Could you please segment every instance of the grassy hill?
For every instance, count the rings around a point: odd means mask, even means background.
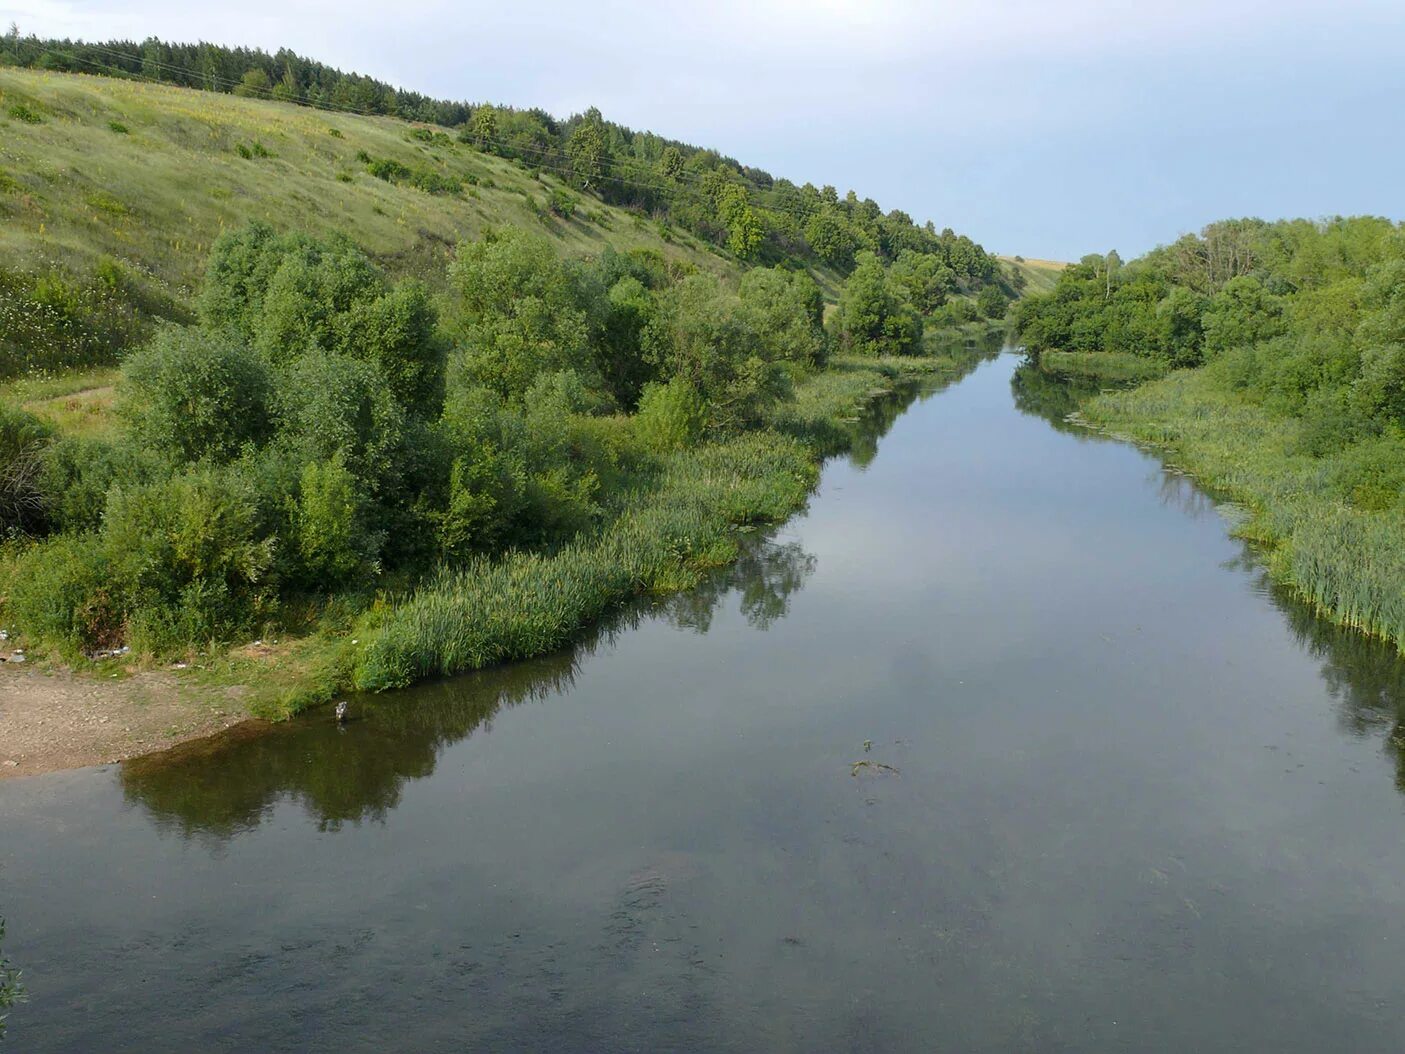
[[[1055,287],[1059,275],[1068,265],[1062,262],[1038,259],[1029,259],[1018,256],[1001,256],[997,258],[1012,272],[1023,276],[1025,281],[1022,291],[1025,296],[1049,292]]]
[[[566,187],[563,181],[475,149],[440,130],[392,118],[321,112],[297,105],[111,78],[0,67],[0,311],[16,312],[33,299],[35,283],[47,282],[55,310],[93,328],[90,350],[76,364],[100,363],[112,344],[129,344],[145,335],[144,318],[184,318],[213,241],[224,231],[254,219],[320,236],[345,233],[393,276],[413,275],[437,286],[456,243],[492,227],[527,226],[547,236],[563,255],[589,256],[610,245],[621,251],[640,247],[723,274],[736,272],[736,265],[694,236]],[[0,346],[11,358],[5,373],[63,363],[44,361],[46,337],[60,319],[19,347]],[[837,286],[834,274],[815,274],[829,293]],[[12,335],[23,332],[21,323],[6,315]]]

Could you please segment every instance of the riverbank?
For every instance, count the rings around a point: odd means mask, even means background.
[[[40,661],[0,666],[0,778],[120,761],[208,736],[244,721],[285,719],[346,692],[383,689],[543,654],[570,644],[607,612],[637,596],[670,594],[694,586],[708,571],[736,559],[739,533],[782,520],[804,506],[823,460],[865,441],[874,426],[864,416],[925,377],[952,381],[972,368],[984,353],[975,349],[949,349],[939,354],[911,359],[842,359],[798,385],[795,399],[777,409],[768,429],[676,454],[657,488],[596,533],[550,556],[520,554],[447,574],[427,588],[310,634],[240,645],[155,669],[132,665],[125,655],[96,661],[81,669]]]
[[[1324,618],[1405,647],[1405,512],[1382,499],[1391,498],[1388,467],[1373,464],[1371,447],[1365,443],[1316,457],[1304,452],[1302,419],[1275,415],[1227,388],[1214,368],[1178,372],[1130,391],[1104,393],[1085,403],[1077,416],[1088,425],[1113,436],[1155,448],[1194,477],[1245,507],[1248,514],[1235,533],[1266,548],[1268,574],[1311,604]]]

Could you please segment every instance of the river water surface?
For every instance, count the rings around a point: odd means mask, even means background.
[[[1065,395],[1004,354],[942,391],[923,393],[875,444],[829,464],[809,509],[706,588],[626,616],[571,654],[352,704],[357,719],[340,732],[326,714],[164,758],[0,784],[0,910],[9,922],[4,953],[25,971],[30,1001],[13,1012],[7,1043],[15,1051],[1188,1051],[1398,1051],[1405,1048],[1405,802],[1397,744],[1405,666],[1392,650],[1327,626],[1269,586],[1210,498],[1142,452],[1062,426]]]

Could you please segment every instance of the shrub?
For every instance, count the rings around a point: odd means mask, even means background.
[[[123,635],[124,614],[120,599],[114,592],[109,561],[98,536],[93,533],[62,534],[29,549],[18,562],[8,600],[8,610],[22,630],[71,660],[100,649],[108,649],[119,643]]]
[[[256,354],[227,336],[199,330],[168,327],[150,345],[133,354],[123,366],[124,399],[121,408],[140,442],[170,457],[188,461],[208,457],[221,462],[233,458],[245,444],[262,442],[270,433],[271,374]]]
[[[47,513],[54,528],[63,531],[83,531],[95,529],[100,525],[110,488],[117,484],[147,483],[161,475],[160,455],[129,442],[81,436],[60,436],[45,449],[42,482]]]
[[[570,219],[575,213],[578,203],[574,195],[558,187],[551,191],[548,202],[548,207],[552,213],[564,219]]]
[[[922,319],[912,304],[906,289],[890,276],[877,256],[869,251],[858,254],[858,263],[845,285],[839,304],[838,323],[840,341],[847,350],[864,355],[911,354],[919,351],[923,328]]]
[[[372,570],[379,539],[366,527],[356,480],[338,455],[329,460],[308,463],[302,472],[300,492],[293,519],[298,554],[304,585],[330,591],[358,574]]]
[[[127,614],[133,649],[159,654],[198,644],[227,640],[250,623],[272,590],[265,576],[272,562],[274,538],[258,536],[259,519],[256,495],[248,477],[236,470],[199,467],[166,481],[140,486],[115,488],[109,499],[100,542]]]
[[[117,134],[129,134],[129,130],[127,126],[119,121],[113,120],[108,123],[109,130]]]
[[[634,431],[645,448],[656,453],[666,453],[686,447],[700,437],[705,419],[701,401],[694,390],[682,380],[676,378],[666,384],[652,383],[646,386],[639,402],[638,410],[632,419]]]

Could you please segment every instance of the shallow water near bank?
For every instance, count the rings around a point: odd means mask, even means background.
[[[125,765],[0,783],[0,912],[8,921],[4,952],[25,974],[30,1001],[13,1012],[7,1044],[16,1051],[162,1050],[1145,1050],[1232,1049],[1395,1051],[1405,1046],[1405,800],[1399,741],[1405,663],[1392,649],[1322,622],[1271,585],[1206,495],[1141,451],[1066,427],[1067,394],[1005,355],[875,423],[875,441],[829,464],[808,510],[702,589],[624,615],[573,652],[352,704],[355,720],[339,731],[326,713]]]

